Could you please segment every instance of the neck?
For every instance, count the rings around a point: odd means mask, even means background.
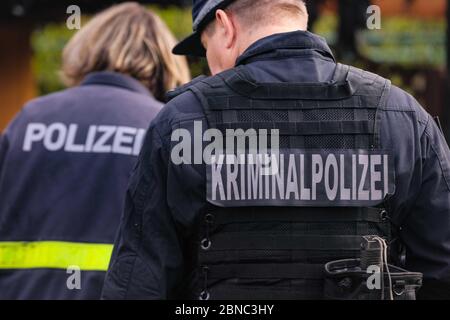
[[[245,35],[241,40],[239,46],[239,55],[245,52],[250,46],[256,42],[261,39],[275,34],[291,32],[296,31],[306,31],[306,26],[302,26],[297,23],[290,25],[270,26],[263,28],[256,28],[248,30]]]

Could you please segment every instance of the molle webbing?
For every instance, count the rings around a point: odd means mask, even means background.
[[[279,129],[281,148],[315,148],[319,147],[331,149],[348,148],[373,148],[379,145],[378,110],[385,102],[390,86],[390,82],[374,74],[351,67],[338,64],[333,78],[330,83],[313,84],[297,83],[256,83],[251,80],[251,76],[245,66],[227,71],[215,77],[200,80],[190,87],[202,103],[210,127],[224,131],[228,129]]]
[[[352,257],[359,255],[363,235],[377,234],[390,240],[390,223],[384,209],[378,208],[275,208],[217,208],[205,215],[200,234],[198,263],[202,271],[206,276],[207,283],[212,299],[228,298],[241,299],[231,294],[237,290],[242,294],[241,298],[256,298],[247,289],[256,283],[263,284],[258,290],[271,288],[271,294],[265,299],[318,299],[322,298],[324,264],[329,261]],[[272,286],[274,281],[279,281],[278,285]],[[301,288],[309,290],[302,293]]]

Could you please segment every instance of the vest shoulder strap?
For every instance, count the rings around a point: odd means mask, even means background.
[[[232,128],[236,127],[243,128],[251,127],[257,129],[263,129],[268,126],[280,128],[280,135],[290,136],[302,134],[315,135],[317,130],[319,135],[365,135],[361,141],[360,137],[356,137],[358,147],[367,146],[367,136],[372,136],[370,145],[378,146],[379,142],[378,128],[380,120],[380,114],[379,110],[385,106],[391,85],[390,81],[372,73],[346,65],[337,64],[333,77],[329,82],[321,83],[276,83],[258,82],[254,80],[246,65],[242,65],[211,77],[200,77],[171,93],[172,97],[189,90],[193,92],[200,102],[211,127]],[[310,110],[316,110],[324,116],[319,118]],[[333,146],[347,145],[349,143],[333,142]],[[306,129],[312,126],[318,130]],[[349,127],[346,122],[351,122]],[[307,116],[313,118],[308,120]],[[302,127],[303,131],[297,128]]]
[[[332,104],[336,106],[369,109],[379,109],[385,106],[392,82],[375,74],[347,65],[337,64],[332,80],[326,83],[260,83],[253,80],[245,65],[224,72],[212,77],[200,77],[169,94],[173,97],[188,90],[192,91],[200,101],[206,113],[214,110],[241,109],[266,109],[270,106],[275,104],[285,109],[308,108],[312,105],[318,108],[327,108]]]
[[[166,100],[169,101],[182,94],[183,93],[188,91],[199,82],[202,81],[207,78],[207,77],[203,75],[193,79],[193,80],[181,86],[166,93]]]
[[[353,67],[340,64],[337,64],[334,75],[331,81],[324,83],[282,83],[258,82],[253,79],[246,66],[244,65],[231,69],[212,77],[203,77],[194,79],[191,83],[182,87],[185,91],[196,85],[205,95],[211,94],[216,95],[227,90],[228,94],[231,91],[238,95],[253,99],[272,100],[336,100],[347,99],[354,95],[365,96],[377,96],[381,97],[383,92],[390,88],[390,81],[370,72]]]

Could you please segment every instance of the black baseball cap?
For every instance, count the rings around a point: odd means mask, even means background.
[[[175,46],[172,51],[175,55],[185,55],[205,57],[206,52],[201,42],[201,34],[204,29],[215,17],[216,10],[223,9],[235,0],[193,0],[192,18],[193,20],[193,33]]]

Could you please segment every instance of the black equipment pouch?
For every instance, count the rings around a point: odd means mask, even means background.
[[[416,294],[422,284],[423,274],[416,272],[411,272],[393,265],[387,264],[385,258],[381,243],[374,240],[381,239],[377,236],[365,236],[361,245],[361,251],[360,258],[331,261],[325,265],[324,298],[334,300],[416,300]]]
[[[381,273],[368,273],[360,268],[360,259],[349,259],[347,260],[340,260],[331,262],[325,265],[325,271],[324,298],[332,300],[389,300],[390,296],[389,291],[392,290],[392,294],[393,300],[416,300],[416,294],[422,284],[422,273],[410,272],[406,270],[392,265],[388,265],[390,271],[389,274],[383,272],[383,277],[381,280]],[[380,275],[380,283],[384,283],[384,286],[377,288],[368,286],[376,281],[369,278]],[[392,285],[389,284],[389,275],[390,275]]]

